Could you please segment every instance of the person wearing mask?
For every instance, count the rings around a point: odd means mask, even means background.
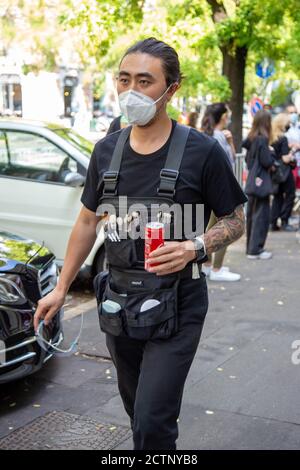
[[[294,229],[288,222],[292,212],[295,196],[295,182],[292,170],[295,166],[295,158],[293,153],[289,147],[288,140],[285,133],[289,131],[290,125],[290,115],[286,113],[280,113],[272,120],[272,137],[273,139],[272,146],[274,150],[275,159],[283,162],[284,181],[279,184],[273,199],[271,211],[271,228],[274,232],[280,230],[278,223],[278,219],[281,218],[281,229],[285,231],[294,231]]]
[[[286,137],[288,138],[289,146],[293,151],[294,153],[296,164],[295,168],[293,172],[297,189],[300,189],[300,136],[299,117],[297,109],[294,105],[290,105],[286,108],[286,112],[290,115],[291,124],[289,129],[286,133]]]
[[[289,145],[294,148],[298,150],[299,149],[300,151],[300,138],[299,117],[298,112],[296,106],[292,105],[287,106],[285,112],[289,115],[290,121],[290,126],[286,133],[286,137],[288,138]]]
[[[120,116],[116,117],[111,123],[109,128],[107,132],[107,135],[117,131],[126,127],[127,127],[128,124],[124,116],[120,115]],[[191,112],[188,114],[187,121],[187,125],[191,127],[197,129],[198,127],[199,112]]]
[[[246,184],[246,192],[248,196],[247,213],[247,227],[246,231],[247,239],[247,243],[246,254],[249,259],[257,259],[266,260],[272,258],[272,253],[264,249],[269,227],[270,215],[270,195],[272,191],[270,172],[273,168],[274,159],[272,156],[273,148],[269,147],[272,140],[272,132],[271,115],[268,111],[260,110],[255,114],[250,132],[247,138],[243,143],[243,147],[247,149],[246,161],[249,172]],[[263,197],[253,194],[250,195],[247,191],[247,183],[249,183],[250,173],[255,167],[255,165],[259,165],[261,174],[255,175],[255,183],[260,190],[263,184],[265,187]]]
[[[225,152],[228,162],[232,168],[234,167],[235,155],[235,151],[232,134],[227,128],[230,122],[230,112],[228,106],[224,103],[216,103],[208,106],[203,117],[201,130],[208,135],[214,137],[219,143]],[[209,256],[207,261],[202,268],[206,275],[213,281],[227,281],[231,282],[240,280],[240,274],[231,272],[228,267],[222,265],[227,251],[227,246]],[[207,228],[208,231],[217,221],[216,215],[212,212],[210,218]]]
[[[100,325],[106,336],[106,343],[117,372],[119,391],[133,431],[134,450],[156,449],[175,450],[178,433],[178,421],[185,381],[198,346],[208,306],[206,279],[200,268],[206,256],[238,239],[244,231],[244,218],[243,205],[247,199],[236,180],[221,147],[215,140],[191,128],[177,124],[167,115],[167,105],[180,85],[182,77],[178,55],[171,46],[154,38],[148,38],[133,45],[125,53],[120,63],[117,84],[120,108],[129,125],[123,130],[109,134],[96,144],[92,154],[82,198],[83,207],[72,231],[58,284],[52,292],[39,301],[34,320],[36,330],[41,319],[48,323],[62,306],[71,283],[94,244],[96,237],[96,226],[104,220],[105,244],[109,273],[100,273],[95,277]],[[125,197],[127,201],[139,201],[139,206],[156,209],[158,200],[164,203],[164,211],[169,207],[181,208],[180,216],[190,221],[190,233],[167,237],[163,244],[150,253],[144,269],[144,239],[126,236],[132,228],[132,218],[140,215],[136,213],[121,215]],[[191,204],[196,215],[199,203],[204,213],[203,227],[199,228],[200,236],[193,229],[195,220],[189,217]],[[219,220],[216,225],[204,233],[212,209]],[[117,216],[118,228],[126,226],[119,233],[111,215]],[[153,218],[157,229],[157,213]],[[171,216],[168,223],[175,225]],[[184,211],[188,204],[188,214]]]

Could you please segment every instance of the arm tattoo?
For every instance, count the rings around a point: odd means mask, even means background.
[[[207,253],[210,254],[217,251],[222,248],[230,244],[240,238],[244,232],[245,226],[245,221],[243,207],[244,206],[240,205],[229,215],[219,218],[216,224],[207,231],[203,236]]]

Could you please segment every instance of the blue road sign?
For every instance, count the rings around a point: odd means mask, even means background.
[[[275,69],[274,62],[266,58],[261,62],[256,64],[256,69],[255,67],[256,72],[256,75],[263,79],[266,79],[270,77],[275,73]]]

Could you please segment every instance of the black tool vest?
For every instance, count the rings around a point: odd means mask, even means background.
[[[157,221],[159,217],[159,213],[169,213],[170,217],[169,240],[174,240],[174,215],[170,210],[175,203],[174,199],[180,166],[184,152],[190,129],[188,127],[176,124],[172,135],[165,165],[160,172],[160,179],[156,197],[126,197],[127,208],[123,206],[125,203],[124,198],[118,196],[118,182],[123,154],[125,144],[129,137],[132,127],[130,126],[121,131],[120,135],[116,144],[108,171],[104,172],[103,180],[100,181],[98,187],[103,183],[103,192],[99,200],[99,205],[106,207],[113,207],[116,218],[124,216],[127,212],[128,207],[138,208],[142,205],[145,209],[142,215],[143,227],[140,227],[142,236],[134,240],[123,238],[119,241],[112,241],[106,238],[105,245],[107,259],[109,266],[126,269],[131,268],[144,268],[144,260],[143,256],[144,244],[144,223],[152,221]],[[141,210],[137,211],[141,214]]]

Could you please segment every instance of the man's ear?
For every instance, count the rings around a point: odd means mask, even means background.
[[[175,82],[170,88],[168,92],[167,91],[168,101],[170,101],[171,100],[173,96],[180,87],[181,86],[180,83],[176,82]]]

